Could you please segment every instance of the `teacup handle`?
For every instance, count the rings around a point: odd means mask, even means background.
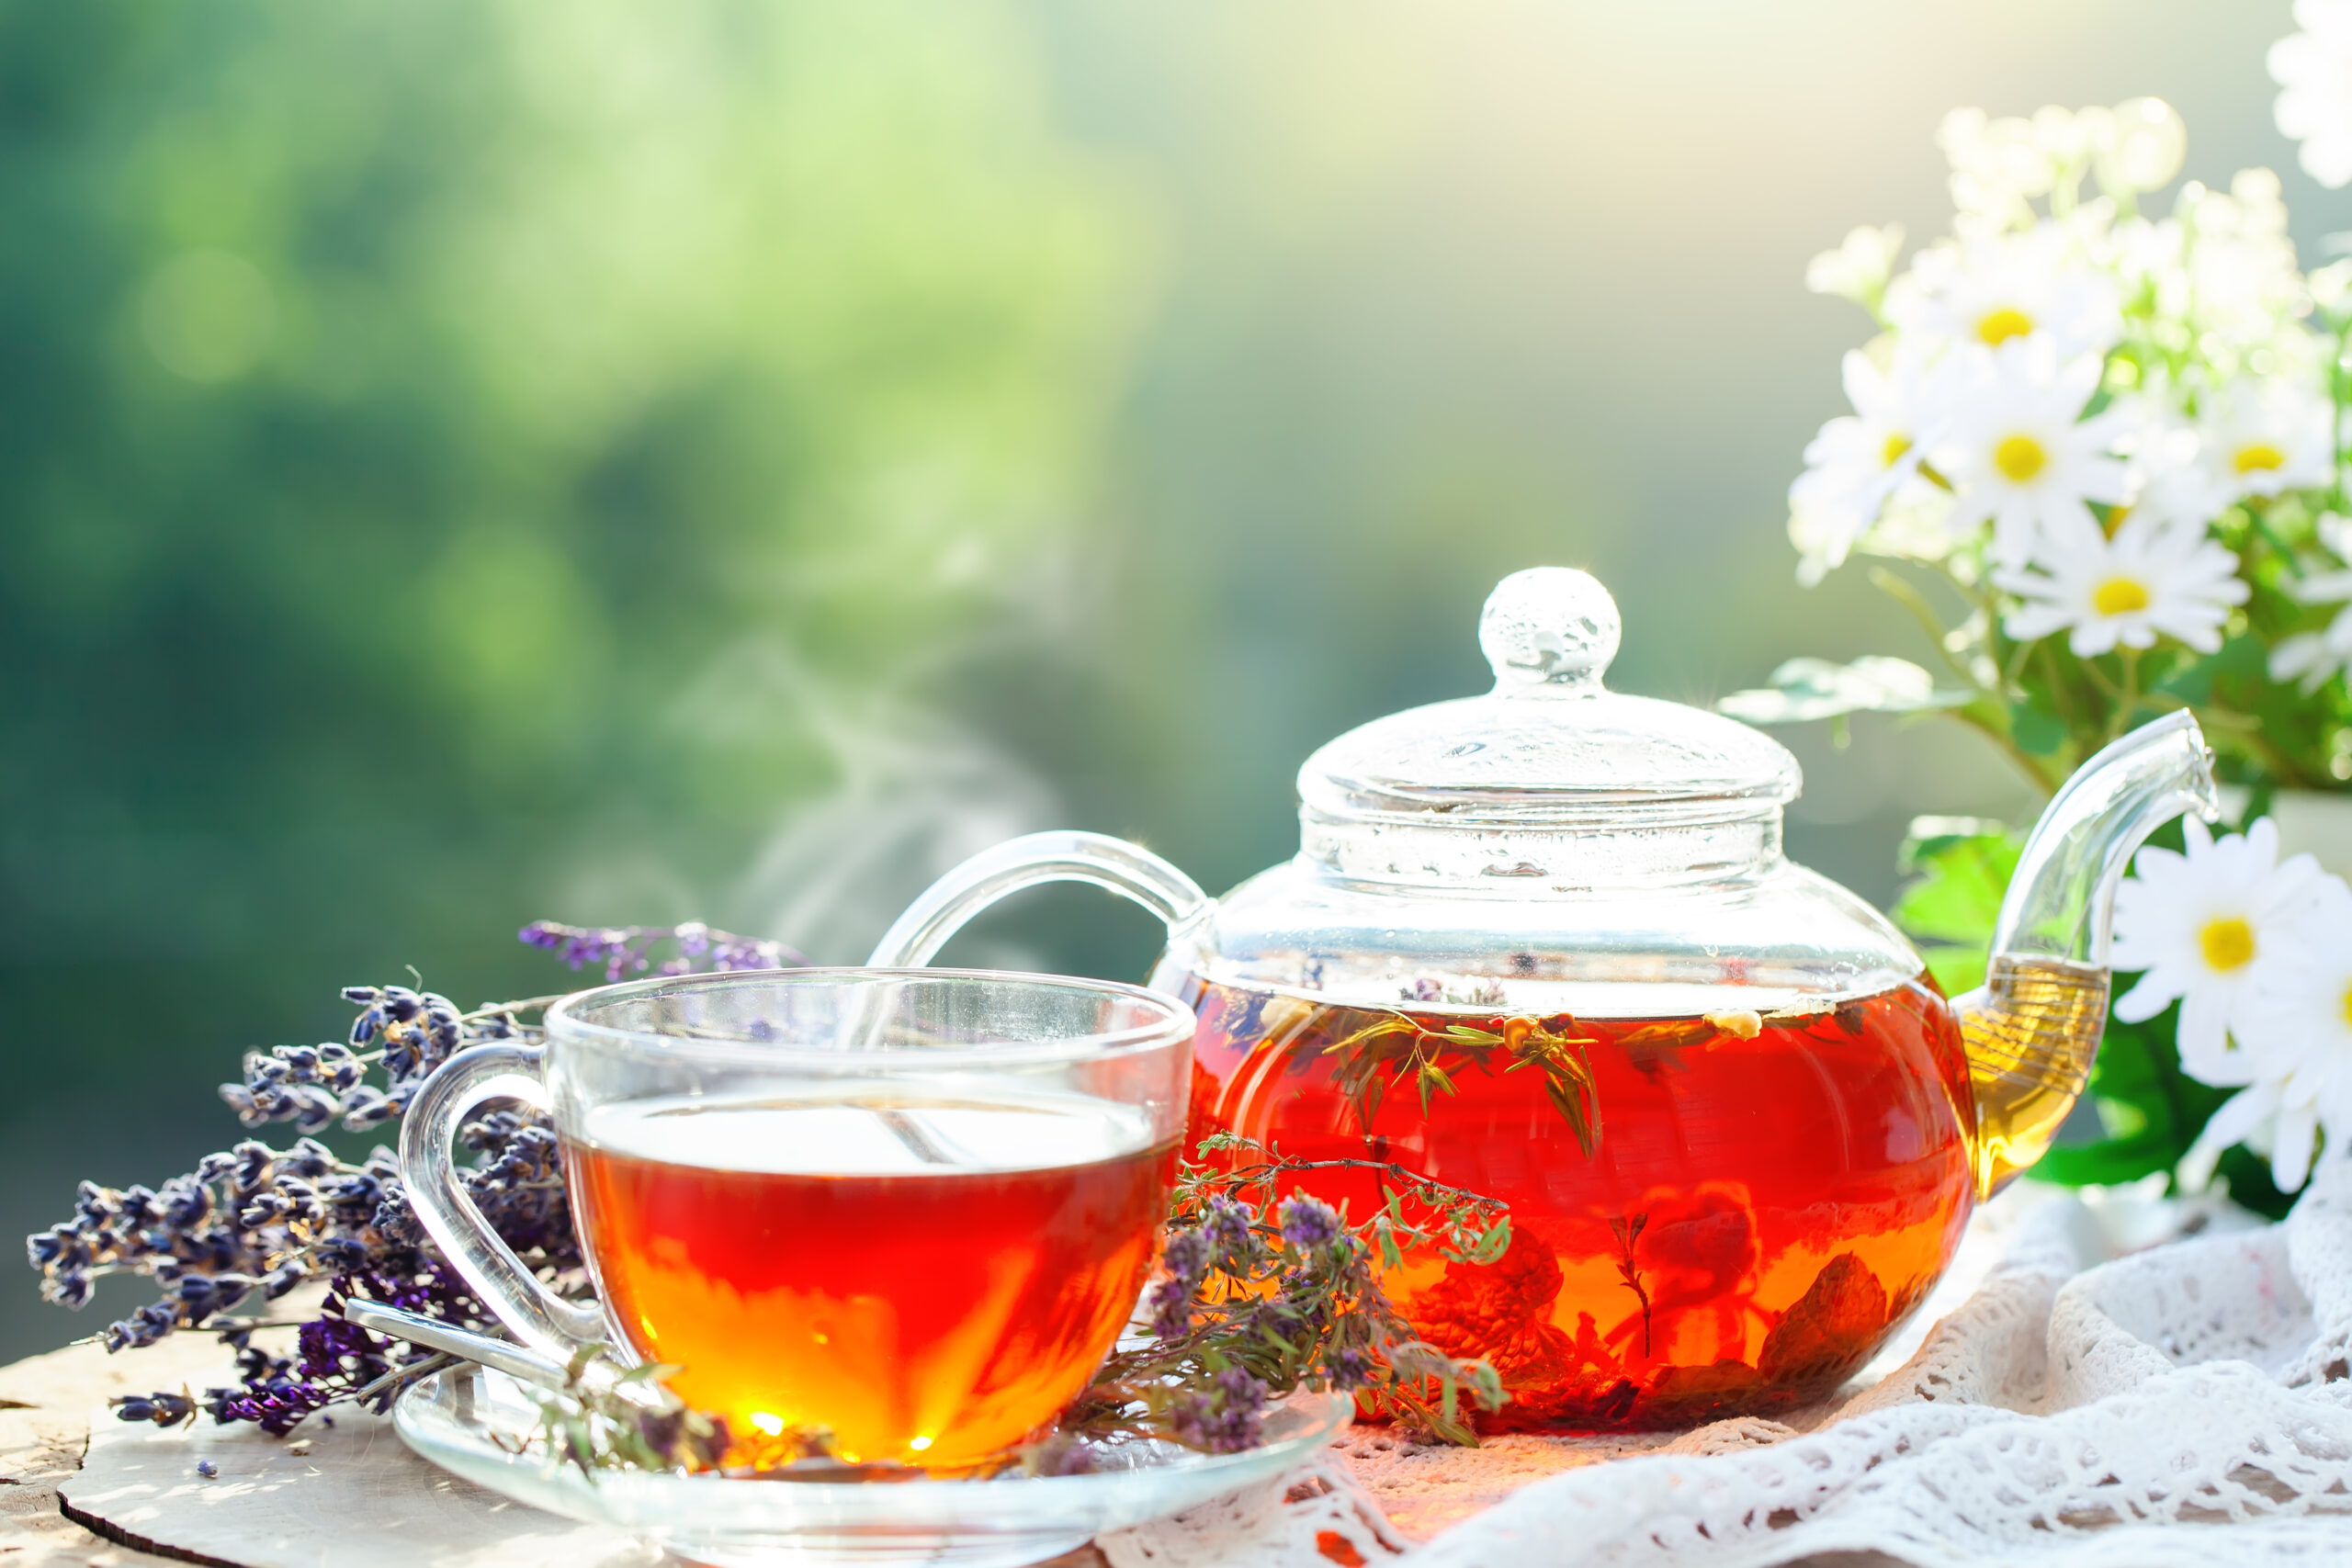
[[[460,1185],[451,1144],[464,1121],[486,1100],[516,1099],[546,1111],[549,1099],[543,1080],[544,1047],[494,1042],[458,1052],[430,1076],[411,1100],[401,1131],[400,1153],[405,1188],[411,1205],[446,1258],[480,1298],[519,1340],[563,1362],[577,1350],[606,1341],[603,1314],[596,1307],[562,1300],[547,1288],[489,1224]]]
[[[1062,881],[1084,883],[1121,895],[1159,917],[1173,937],[1208,914],[1216,902],[1177,866],[1142,847],[1108,835],[1068,830],[1032,834],[1011,840],[978,853],[945,874],[910,906],[881,939],[866,962],[872,967],[904,968],[926,966],[949,939],[975,916],[1001,897],[1031,886]]]

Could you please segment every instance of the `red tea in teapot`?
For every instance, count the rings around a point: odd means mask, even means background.
[[[1480,1425],[1495,1429],[1633,1429],[1676,1426],[1786,1406],[1828,1392],[1863,1362],[1939,1277],[1970,1211],[1973,1118],[1969,1068],[1951,1006],[1924,980],[1815,1012],[1628,1019],[1498,1013],[1474,1003],[1408,1001],[1394,1009],[1328,1005],[1291,993],[1185,980],[1181,992],[1198,1013],[1191,1137],[1228,1130],[1295,1158],[1377,1158],[1508,1202],[1513,1239],[1503,1258],[1484,1267],[1413,1255],[1385,1283],[1422,1337],[1453,1355],[1485,1357],[1499,1372],[1511,1400]],[[1362,1217],[1387,1200],[1374,1172],[1340,1171],[1306,1177],[1306,1188]]]

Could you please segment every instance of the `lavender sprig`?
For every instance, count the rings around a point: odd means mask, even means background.
[[[284,1151],[253,1139],[202,1159],[194,1171],[153,1188],[81,1185],[74,1216],[27,1239],[46,1298],[79,1309],[103,1275],[131,1272],[153,1279],[163,1293],[97,1336],[111,1352],[151,1345],[180,1328],[214,1327],[238,1353],[238,1382],[203,1395],[153,1393],[117,1402],[122,1419],[175,1425],[203,1408],[218,1422],[253,1422],[278,1435],[329,1404],[361,1396],[382,1407],[409,1375],[420,1375],[431,1353],[367,1333],[340,1316],[342,1300],[365,1297],[480,1330],[496,1325],[434,1250],[410,1206],[395,1154],[380,1145],[359,1162],[345,1161],[310,1133],[378,1128],[401,1115],[427,1077],[458,1050],[493,1040],[537,1041],[542,1032],[525,1019],[559,998],[540,997],[462,1011],[438,994],[395,985],[345,987],[358,1012],[345,1040],[248,1054],[243,1082],[222,1086],[221,1096],[248,1127],[290,1122],[302,1136]],[[551,1281],[578,1282],[582,1269],[551,1126],[528,1108],[491,1108],[459,1133],[476,1160],[459,1179],[486,1219],[523,1258]],[[592,934],[605,950],[641,956],[657,941],[678,942],[677,968],[771,966],[793,957],[784,947],[695,926],[605,930]],[[294,1357],[274,1356],[251,1343],[259,1318],[230,1315],[318,1278],[332,1283],[322,1315],[300,1325]],[[524,933],[534,946],[559,947],[569,929],[542,922]]]
[[[695,921],[671,927],[583,928],[542,919],[525,926],[518,935],[525,943],[549,951],[576,972],[598,965],[608,983],[656,968],[651,949],[665,941],[675,944],[673,953],[659,964],[658,974],[670,976],[705,970],[723,972],[802,966],[808,961],[797,951],[779,942],[734,936]]]

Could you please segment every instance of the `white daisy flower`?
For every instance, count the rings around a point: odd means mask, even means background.
[[[2235,576],[2239,559],[2230,551],[2206,538],[2201,528],[2136,515],[2125,517],[2111,536],[2088,519],[2069,519],[2043,531],[2032,558],[2034,570],[1997,570],[1993,581],[2025,602],[2005,617],[2004,627],[2014,639],[2026,643],[2067,628],[2070,649],[2078,657],[2094,658],[2123,647],[2141,650],[2166,634],[2202,653],[2218,649],[2230,606],[2245,601],[2249,587]]]
[[[2068,518],[2044,529],[2033,555],[2034,570],[1996,570],[1994,583],[2025,601],[2004,618],[2004,627],[2014,640],[2026,643],[2069,628],[2069,649],[2079,658],[2093,658],[2122,647],[2143,650],[2166,635],[2202,653],[2217,650],[2230,607],[2247,599],[2250,588],[2237,577],[2238,557],[2205,536],[2202,527],[2128,516],[2110,536],[2088,518]]]
[[[1936,138],[1951,166],[1950,188],[1957,212],[1956,227],[1966,232],[1998,233],[2014,227],[2030,226],[2034,216],[2029,200],[2050,192],[2059,173],[2049,152],[2041,143],[2031,121],[2016,118],[1990,118],[1982,108],[1969,107],[1951,110],[1940,123]]]
[[[1877,522],[1890,499],[1907,489],[1931,489],[1918,473],[1921,452],[1939,439],[1948,399],[1943,378],[1928,369],[1915,355],[1899,354],[1892,369],[1883,372],[1863,353],[1853,351],[1843,357],[1843,385],[1856,412],[1829,420],[1804,451],[1806,469],[1790,487],[1791,535],[1803,555],[1799,580],[1810,583],[1843,562],[1856,542]]]
[[[2221,509],[2212,503],[2203,465],[2199,461],[2201,444],[2199,430],[2176,413],[2165,398],[2152,392],[2118,397],[2109,407],[2116,423],[2115,450],[2127,464],[2126,495],[2120,513],[2110,513],[2107,525],[2112,532],[2126,516],[2204,526]]]
[[[2083,421],[2077,417],[2098,386],[2102,363],[2093,355],[2061,365],[2048,342],[2029,340],[1996,352],[1973,350],[1960,361],[1973,371],[1953,395],[1945,437],[1925,457],[1954,488],[1956,500],[1947,524],[1962,535],[1989,519],[1994,525],[1991,558],[2002,566],[2022,565],[2044,525],[2079,521],[2096,527],[2086,502],[2117,504],[2125,499],[2128,475],[2124,463],[2108,454],[2119,424],[2111,413]]]
[[[2116,970],[2143,972],[2138,983],[2112,1004],[2114,1016],[2126,1022],[2146,1021],[2177,998],[2182,1004],[2177,1043],[2185,1071],[2211,1085],[2244,1085],[2256,1082],[2260,1062],[2232,1039],[2264,990],[2289,983],[2306,964],[2297,938],[2317,909],[2327,877],[2309,853],[2278,863],[2278,829],[2268,818],[2255,821],[2244,835],[2214,840],[2202,820],[2185,818],[2186,854],[2150,846],[2138,852],[2132,877],[2118,889],[2114,913],[2112,961]]]
[[[2221,1151],[2259,1131],[2267,1133],[2274,1181],[2283,1192],[2298,1190],[2308,1175],[2319,1133],[2324,1130],[2331,1156],[2342,1156],[2352,1142],[2352,891],[2340,878],[2324,877],[2298,938],[2301,961],[2291,971],[2247,997],[2242,1033],[2247,1088],[2219,1109],[2183,1163],[2184,1178],[2202,1186]]]
[[[2201,1191],[2209,1185],[2221,1154],[2233,1145],[2244,1142],[2257,1149],[2267,1148],[2274,1183],[2283,1191],[2296,1191],[2306,1180],[2323,1117],[2320,1100],[2327,1083],[2311,1075],[2291,1073],[2283,1077],[2265,1076],[2245,1088],[2217,1109],[2180,1162],[2177,1172],[2184,1190]],[[2330,1129],[2331,1144],[2335,1144],[2345,1122],[2339,1112]]]
[[[2287,377],[2236,380],[2209,400],[2199,424],[2199,454],[2211,495],[2218,501],[2209,517],[2229,503],[2248,495],[2274,496],[2284,491],[2326,485],[2334,473],[2333,402],[2315,389]]]
[[[2279,133],[2301,143],[2301,166],[2324,186],[2339,189],[2352,181],[2352,0],[2296,0],[2292,14],[2301,31],[2276,41],[2267,53],[2267,71],[2282,89],[2273,110]]]
[[[2281,682],[2300,678],[2305,692],[2314,691],[2339,671],[2352,671],[2352,568],[2312,575],[2292,585],[2294,596],[2308,604],[2342,604],[2344,607],[2324,630],[2289,636],[2273,649],[2268,665],[2272,678]],[[2352,521],[2332,513],[2319,521],[2320,535],[2340,559],[2352,560]]]
[[[2110,191],[2151,192],[2169,183],[2179,172],[2185,158],[2187,133],[2182,118],[2168,104],[2158,98],[2141,96],[2118,104],[2094,133],[2094,150],[2098,161],[2101,182]]]
[[[1903,244],[1904,230],[1899,223],[1881,227],[1859,226],[1850,231],[1838,249],[1819,253],[1809,262],[1805,275],[1806,288],[1813,292],[1848,299],[1876,313]]]
[[[1884,304],[1889,321],[1906,334],[1996,348],[2018,339],[2045,340],[2061,357],[2104,354],[2120,338],[2122,323],[2114,279],[2087,264],[2061,226],[2046,220],[2022,234],[1987,235],[1931,246],[1917,256],[1911,270],[1889,285]]]

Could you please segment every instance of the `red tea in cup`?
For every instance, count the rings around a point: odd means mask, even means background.
[[[1051,1421],[1082,1390],[1128,1318],[1154,1260],[1186,1115],[1193,1014],[1174,998],[1108,982],[976,971],[809,969],[657,978],[586,992],[549,1008],[546,1043],[484,1043],[454,1056],[419,1091],[401,1133],[412,1201],[445,1255],[517,1339],[560,1360],[601,1346],[673,1368],[669,1387],[690,1404],[724,1417],[746,1457],[764,1436],[824,1431],[838,1458],[956,1471],[990,1458]],[[478,1106],[516,1099],[545,1108],[563,1143],[571,1213],[601,1299],[561,1296],[520,1260],[475,1206],[450,1157],[451,1142]]]
[[[1056,1415],[1081,1388],[1132,1309],[1152,1262],[1176,1151],[1138,1111],[1096,1100],[865,1097],[842,1099],[637,1101],[595,1108],[566,1147],[571,1187],[610,1317],[647,1359],[680,1365],[672,1389],[743,1433],[824,1427],[842,1458],[956,1466],[1003,1449]]]

